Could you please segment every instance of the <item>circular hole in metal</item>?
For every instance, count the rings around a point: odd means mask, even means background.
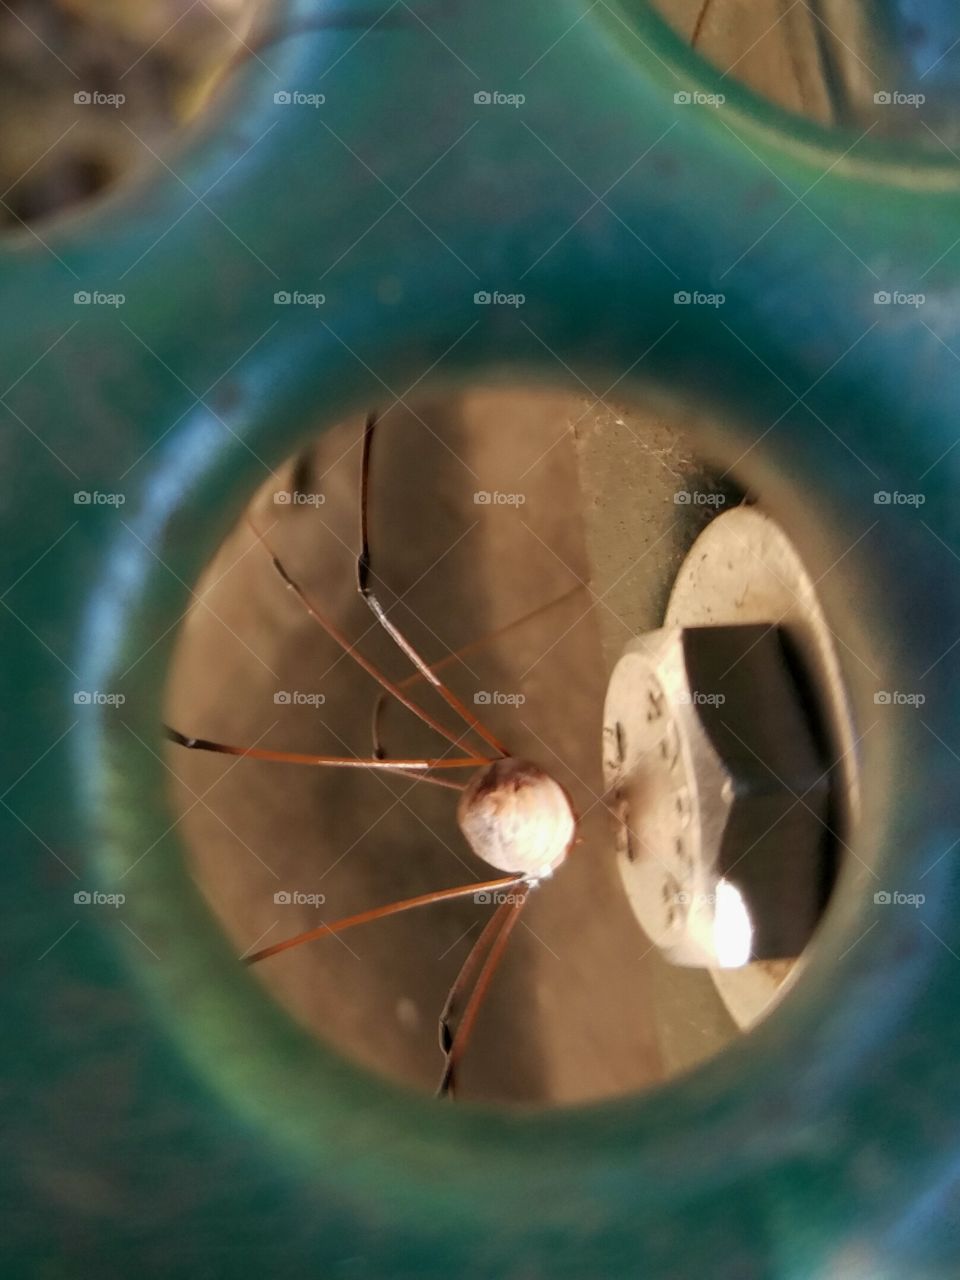
[[[746,4],[736,0],[653,0],[653,5],[681,37],[710,62],[727,82],[739,81],[782,108],[823,125],[841,127],[878,138],[905,139],[941,157],[957,144],[956,101],[960,64],[953,21],[943,9],[895,4],[882,6],[838,0],[817,0],[786,6],[775,0]],[[677,83],[689,106],[723,106],[712,99],[697,102],[691,85]],[[619,7],[627,24],[636,6],[635,0],[620,0]]]
[[[486,389],[391,408],[377,423],[370,488],[372,575],[392,619],[428,661],[446,660],[442,678],[515,755],[534,760],[567,788],[580,819],[580,839],[557,872],[538,886],[512,936],[464,1061],[457,1096],[503,1102],[572,1104],[641,1090],[695,1065],[726,1045],[741,1030],[707,971],[670,966],[632,914],[616,864],[617,813],[602,771],[603,707],[609,676],[627,642],[662,625],[676,577],[697,534],[745,495],[701,465],[674,422],[546,391]],[[348,757],[369,757],[377,686],[314,620],[275,570],[271,551],[313,604],[394,681],[412,670],[356,592],[362,420],[354,419],[322,435],[266,480],[206,571],[181,630],[169,684],[168,720],[183,734],[235,745]],[[456,824],[456,793],[395,774],[241,759],[171,745],[168,756],[193,875],[241,957],[293,935],[377,906],[496,875],[470,853]],[[467,898],[423,907],[288,950],[251,969],[298,1021],[364,1066],[415,1087],[433,1089],[441,1067],[436,1021],[452,982],[495,904]],[[402,707],[390,704],[379,721],[385,752],[404,758],[441,755],[449,746]],[[409,691],[449,726],[457,719],[421,681]]]
[[[244,51],[259,4],[256,0],[218,0],[194,5],[180,0],[154,0],[130,6],[95,0],[70,0],[62,4],[38,4],[21,16],[7,5],[0,13],[0,121],[5,121],[0,176],[4,192],[0,223],[11,234],[92,200],[130,173],[157,165],[156,152],[199,113],[230,62]]]

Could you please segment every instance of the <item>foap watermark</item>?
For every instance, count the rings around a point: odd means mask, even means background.
[[[523,901],[526,895],[502,890],[481,890],[474,893],[473,900],[475,904],[484,905],[500,905],[509,904],[516,905]]]
[[[125,304],[126,296],[121,293],[111,293],[95,290],[91,291],[85,290],[75,291],[73,298],[74,305],[95,305],[110,306],[117,308]]]
[[[304,905],[318,907],[323,906],[326,902],[326,896],[322,893],[305,892],[297,890],[282,890],[274,893],[273,900],[276,905]]]
[[[511,493],[494,490],[495,491],[476,491],[473,496],[474,505],[511,506],[518,507],[526,503],[526,495],[522,493]]]
[[[666,903],[695,908],[700,907],[715,907],[719,896],[715,893],[694,893],[684,890],[680,890],[666,897]]]
[[[899,891],[892,891],[882,890],[874,893],[873,898],[875,905],[906,905],[916,908],[924,904],[927,897],[921,893],[906,893]]]
[[[124,505],[126,501],[126,495],[118,492],[86,491],[74,491],[73,500],[75,505],[94,506],[110,506],[119,507]]]
[[[496,290],[492,291],[481,290],[474,293],[473,298],[475,305],[482,305],[508,306],[518,308],[526,302],[526,296],[522,293],[508,293]]]
[[[81,690],[73,693],[73,704],[78,705],[111,706],[116,707],[124,705],[126,701],[126,695],[119,693],[113,693],[96,690],[92,691]]]
[[[926,303],[926,295],[922,293],[910,293],[898,290],[881,290],[874,293],[873,300],[875,305],[881,305],[904,306],[918,308]]]
[[[298,505],[319,506],[325,503],[325,495],[321,493],[309,493],[296,490],[279,490],[274,493],[273,502],[277,505]]]
[[[122,893],[107,893],[96,890],[78,890],[73,893],[73,900],[76,905],[90,905],[120,907],[126,902],[126,896]]]
[[[726,300],[725,295],[721,293],[711,293],[700,291],[692,291],[682,290],[674,293],[673,300],[675,305],[685,305],[708,306],[718,308],[724,304]]]
[[[908,493],[897,491],[876,491],[873,496],[874,505],[909,506],[920,507],[926,503],[926,495],[922,493]]]
[[[126,96],[122,93],[106,93],[95,90],[91,91],[81,90],[74,93],[73,100],[76,105],[108,106],[117,109],[126,102]]]
[[[321,293],[282,290],[274,292],[273,299],[275,305],[283,305],[310,306],[316,308],[323,306],[326,301],[325,295]]]
[[[682,90],[674,93],[673,100],[675,105],[692,105],[716,107],[722,106],[727,99],[723,93],[706,93],[696,90]]]
[[[319,707],[325,705],[325,695],[321,693],[281,690],[274,693],[273,702],[277,705],[306,706]]]
[[[495,90],[491,91],[476,91],[473,96],[473,100],[476,105],[486,105],[509,106],[517,108],[525,104],[527,98],[521,93],[506,93]]]
[[[878,690],[874,695],[874,705],[908,706],[919,707],[926,703],[926,695],[922,693],[911,693],[900,691]]]
[[[726,695],[719,693],[713,693],[696,690],[688,690],[684,689],[678,691],[674,700],[676,704],[681,705],[706,706],[719,707],[724,705],[726,701]]]
[[[916,108],[926,103],[926,96],[921,93],[907,93],[895,90],[876,91],[873,96],[873,100],[876,105],[910,106]]]
[[[499,691],[479,691],[474,694],[473,702],[477,705],[497,705],[522,706],[526,701],[526,695],[519,693],[507,693]]]
[[[687,505],[720,507],[726,504],[726,495],[715,492],[695,490],[679,490],[674,493],[673,501],[677,505]]]
[[[315,108],[325,104],[327,98],[323,93],[307,92],[296,90],[276,91],[273,96],[273,100],[276,105],[284,105],[307,106]]]

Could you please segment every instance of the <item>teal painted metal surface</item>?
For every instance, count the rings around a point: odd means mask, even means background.
[[[952,1203],[959,1155],[960,868],[951,850],[958,828],[958,440],[960,171],[955,160],[821,131],[788,118],[723,80],[723,111],[674,103],[677,90],[718,91],[720,80],[643,9],[491,0],[486,4],[382,6],[340,4],[335,24],[267,43],[240,65],[194,135],[134,187],[0,255],[6,460],[3,504],[5,953],[4,1228],[10,1275],[532,1276],[771,1277],[954,1275],[960,1253]],[[524,1115],[440,1107],[365,1078],[301,1033],[242,970],[187,878],[167,802],[158,730],[168,649],[192,583],[257,481],[308,433],[400,392],[495,378],[604,389],[629,370],[618,391],[686,407],[702,424],[701,447],[761,494],[806,556],[837,634],[861,738],[865,806],[836,899],[804,980],[767,1024],[707,1067],[647,1097],[575,1111]],[[123,916],[75,906],[75,891],[125,892]],[[925,893],[923,909],[892,911],[873,902],[877,889]],[[724,292],[723,309],[674,306],[680,289]],[[925,691],[924,707],[875,705],[876,689]],[[924,309],[874,305],[879,289],[925,293]],[[526,294],[523,310],[473,304],[482,289]],[[323,307],[274,305],[277,290],[323,291]],[[120,710],[74,703],[79,690],[123,692]],[[925,492],[924,507],[873,504],[876,491]],[[474,103],[479,90],[525,94],[523,109]],[[325,93],[323,108],[274,104],[275,92]],[[125,294],[123,307],[73,304],[77,290]],[[125,494],[123,507],[74,504],[75,491]],[[278,6],[275,28],[295,27],[308,7]]]

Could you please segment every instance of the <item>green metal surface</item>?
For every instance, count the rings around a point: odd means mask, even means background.
[[[818,130],[783,115],[711,72],[647,11],[558,1],[377,5],[335,5],[330,22],[262,46],[239,66],[194,135],[133,187],[0,253],[6,460],[3,502],[4,672],[4,1226],[5,1275],[379,1276],[912,1277],[955,1275],[960,1242],[949,1208],[958,1180],[960,932],[957,759],[957,440],[960,175],[955,158]],[[298,1030],[239,966],[186,875],[166,795],[158,729],[168,649],[194,580],[261,477],[307,434],[408,389],[499,379],[603,390],[627,372],[618,392],[681,406],[699,426],[701,449],[761,496],[804,554],[838,637],[861,739],[864,817],[804,981],[762,1028],[700,1070],[648,1096],[598,1107],[530,1115],[441,1107],[362,1076]],[[124,912],[75,907],[75,891],[123,887]],[[674,306],[678,289],[724,292],[723,309]],[[723,90],[723,110],[674,103],[677,90]],[[924,308],[873,305],[878,289],[924,292]],[[925,893],[921,910],[874,904],[878,889]],[[525,293],[523,309],[473,304],[481,289]],[[924,707],[874,704],[876,689],[925,692]],[[323,291],[323,307],[274,305],[276,290]],[[121,308],[74,305],[77,289],[126,294]],[[121,709],[75,704],[77,690],[123,692]],[[924,506],[874,505],[875,490],[925,493]],[[322,108],[273,103],[278,89],[326,94]],[[477,90],[525,94],[523,108],[474,104]],[[74,504],[76,490],[125,494],[123,507]],[[278,5],[273,25],[293,30],[312,6]]]

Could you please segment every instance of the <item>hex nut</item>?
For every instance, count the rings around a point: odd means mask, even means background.
[[[618,815],[619,866],[628,897],[642,927],[673,963],[714,968],[799,956],[818,924],[832,881],[835,852],[829,830],[831,778],[812,705],[780,631],[774,624],[662,628],[628,644],[611,677],[604,713],[604,768],[608,795]]]

